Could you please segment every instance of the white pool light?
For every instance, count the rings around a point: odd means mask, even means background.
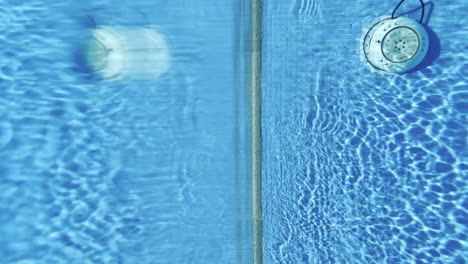
[[[412,69],[422,62],[426,55],[429,47],[429,39],[427,31],[421,23],[424,15],[424,8],[420,22],[404,17],[398,17],[394,18],[394,13],[403,1],[401,1],[394,11],[391,18],[385,18],[374,24],[369,28],[363,36],[361,50],[365,59],[374,69],[395,73],[403,73]]]
[[[168,71],[170,62],[169,50],[163,35],[158,32],[155,27],[149,26],[141,27],[111,26],[101,26],[91,31],[91,37],[87,40],[84,51],[85,61],[89,69],[97,76],[106,80],[112,80],[124,78],[143,79],[156,79],[162,74]]]

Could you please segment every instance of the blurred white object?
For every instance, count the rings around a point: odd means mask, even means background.
[[[167,72],[170,66],[170,56],[168,47],[163,35],[158,32],[155,27],[149,26],[144,27],[108,26],[101,26],[92,30],[91,37],[86,43],[85,52],[85,58],[87,65],[92,71],[95,74],[103,79],[112,80],[123,78],[144,79],[155,79],[164,73]]]

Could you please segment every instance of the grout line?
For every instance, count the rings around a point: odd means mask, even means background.
[[[262,223],[262,192],[261,185],[262,181],[261,168],[261,59],[262,9],[261,0],[251,0],[251,43],[252,47],[251,68],[251,100],[252,134],[252,196],[253,218],[253,252],[254,264],[263,264]]]

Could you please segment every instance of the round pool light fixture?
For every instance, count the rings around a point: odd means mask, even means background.
[[[384,19],[372,25],[364,35],[362,42],[362,52],[366,60],[372,67],[376,69],[393,73],[404,73],[414,68],[423,60],[427,53],[429,46],[429,40],[427,32],[421,23],[424,16],[424,3],[420,0],[423,7],[421,17],[419,22],[405,17],[395,17],[395,12],[404,0],[402,0],[394,10],[391,18]]]
[[[84,55],[86,64],[93,74],[104,80],[114,80],[123,78],[140,79],[155,79],[169,70],[170,62],[169,49],[164,37],[154,26],[139,27],[117,26],[99,26],[91,31],[91,36],[86,42],[84,50]]]

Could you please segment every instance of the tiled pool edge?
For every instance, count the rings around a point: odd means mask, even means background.
[[[251,62],[251,93],[252,137],[252,190],[253,224],[253,252],[254,264],[262,264],[263,260],[262,231],[262,214],[261,163],[261,88],[261,33],[262,11],[261,0],[251,0],[251,43],[252,47]]]

